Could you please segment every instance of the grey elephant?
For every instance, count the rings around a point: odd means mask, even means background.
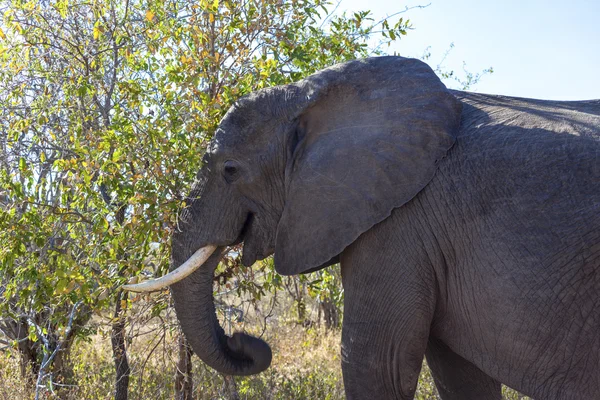
[[[340,262],[345,294],[341,351],[345,390],[349,399],[413,399],[424,355],[443,399],[501,399],[501,382],[537,399],[600,399],[600,101],[546,101],[449,91],[423,61],[398,57],[381,57],[348,62],[323,70],[295,84],[262,90],[240,99],[225,115],[215,135],[180,218],[180,230],[172,236],[172,273],[127,289],[148,291],[170,284],[179,322],[195,353],[210,366],[228,375],[258,374],[269,366],[272,352],[265,342],[241,332],[227,337],[217,321],[212,296],[213,274],[224,247],[243,242],[243,263],[248,266],[274,253],[275,270],[284,275],[307,273]]]

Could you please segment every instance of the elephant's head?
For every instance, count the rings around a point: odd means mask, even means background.
[[[248,266],[274,253],[276,270],[283,275],[305,273],[334,263],[342,251],[363,233],[389,216],[393,209],[411,200],[433,177],[438,162],[453,144],[460,119],[460,104],[425,63],[416,60],[397,57],[381,57],[350,62],[329,68],[295,84],[262,90],[240,99],[224,117],[205,156],[204,162],[181,216],[178,231],[172,237],[172,271],[163,281],[170,285],[172,275],[192,274],[172,285],[176,311],[185,335],[200,358],[220,372],[237,375],[257,373],[269,367],[271,356],[270,347],[261,340],[242,333],[226,336],[216,317],[212,294],[213,273],[225,246],[243,242],[243,263]]]

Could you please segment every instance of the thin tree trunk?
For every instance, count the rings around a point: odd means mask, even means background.
[[[339,328],[340,323],[339,312],[334,302],[331,299],[327,298],[325,300],[321,301],[320,306],[320,310],[322,309],[323,313],[323,317],[325,324],[326,330],[336,329]]]
[[[181,333],[180,331],[178,340],[179,354],[179,359],[177,364],[175,382],[175,400],[192,400],[193,389],[192,368],[191,358],[192,354],[192,350],[185,337],[182,331]]]
[[[57,382],[64,384],[72,384],[74,375],[72,366],[70,362],[70,354],[71,346],[74,340],[74,336],[69,337],[64,345],[64,346],[57,354],[53,362],[52,367],[52,371],[55,377]]]
[[[115,400],[127,400],[128,396],[128,389],[130,373],[130,369],[127,357],[125,342],[125,320],[121,315],[122,308],[121,306],[121,302],[127,299],[127,293],[119,290],[116,301],[115,307],[114,318],[115,322],[112,324],[111,341],[114,364],[115,362],[116,377],[114,397]]]
[[[20,369],[21,377],[24,378],[32,387],[34,384],[40,367],[40,363],[38,360],[37,352],[34,347],[34,343],[29,340],[24,341],[19,343],[18,346],[20,358]]]
[[[70,358],[72,348],[76,335],[83,327],[87,325],[92,316],[92,312],[91,308],[83,304],[77,306],[77,313],[73,318],[68,333],[64,338],[60,348],[55,357],[52,364],[52,370],[57,382],[64,384],[75,384],[73,367]]]
[[[18,344],[18,349],[20,369],[21,378],[33,387],[39,370],[40,364],[38,357],[38,351],[34,342],[30,341],[28,338],[28,324],[26,318],[22,318],[18,319],[8,319],[0,322],[0,328],[7,333],[7,337],[11,340],[16,340]]]
[[[113,355],[113,359],[115,364],[116,377],[114,397],[115,400],[127,400],[128,396],[128,389],[130,373],[130,367],[128,362],[127,353],[125,342],[125,319],[122,314],[123,309],[121,303],[127,301],[128,293],[120,289],[117,294],[114,314],[111,335],[111,342]],[[125,214],[125,205],[119,205],[115,213],[115,220],[120,225],[124,224]],[[118,272],[119,276],[124,276],[125,272],[125,268],[120,268]],[[125,260],[127,255],[120,255],[118,260]],[[112,204],[109,200],[107,203]],[[101,191],[105,188],[101,187]],[[103,191],[103,196],[106,194]]]
[[[317,327],[320,328],[321,326],[321,322],[322,308],[320,300],[319,302],[319,306],[317,308]]]
[[[298,285],[298,281],[297,277],[290,277],[294,285],[294,292],[293,296],[295,298],[298,316],[298,324],[305,325],[306,319],[306,305],[304,299],[304,285]]]

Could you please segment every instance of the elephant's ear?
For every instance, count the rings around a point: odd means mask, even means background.
[[[427,185],[436,171],[438,163],[452,146],[460,122],[461,104],[445,87],[429,67],[418,60],[395,57],[382,57],[350,62],[322,71],[299,84],[302,99],[309,99],[296,112],[297,124],[296,136],[286,172],[286,203],[278,226],[275,253],[275,270],[284,275],[297,274],[323,265],[338,255],[364,232],[389,216],[393,209],[405,204]]]

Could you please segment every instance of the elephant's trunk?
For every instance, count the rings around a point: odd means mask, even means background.
[[[204,362],[219,372],[229,375],[250,375],[260,373],[269,367],[272,357],[271,349],[267,343],[259,339],[240,332],[234,333],[232,337],[227,336],[218,321],[213,300],[213,275],[222,255],[223,248],[217,248],[207,261],[187,278],[171,286],[176,312],[183,331],[193,350]],[[174,248],[173,259],[175,265],[178,253]]]

